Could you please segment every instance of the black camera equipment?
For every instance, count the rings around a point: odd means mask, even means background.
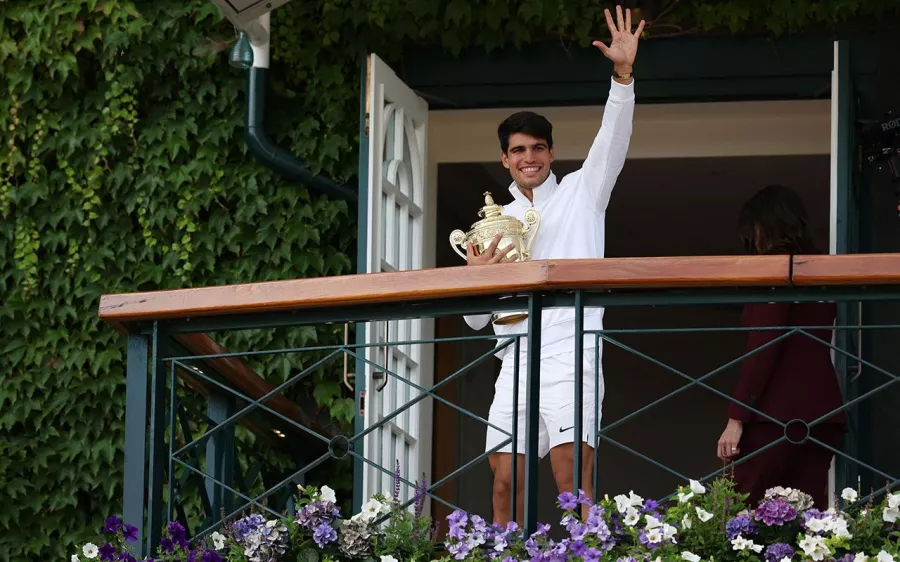
[[[860,132],[860,144],[863,158],[870,163],[875,164],[878,170],[883,170],[886,165],[889,170],[894,193],[898,203],[897,210],[900,215],[900,117],[888,112],[885,118],[879,121],[864,122]]]

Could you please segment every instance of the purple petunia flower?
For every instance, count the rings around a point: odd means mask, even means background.
[[[785,543],[775,543],[768,547],[765,552],[765,560],[768,562],[779,562],[785,558],[789,559],[793,557],[795,551],[791,546]]]
[[[138,531],[137,527],[129,524],[124,524],[124,530],[123,535],[126,540],[132,542],[136,542],[138,539]]]
[[[130,553],[126,551],[127,552],[125,552],[121,554],[119,559],[123,562],[137,562],[136,558]]]
[[[599,562],[602,554],[601,551],[595,548],[590,548],[582,555],[584,562]]]
[[[569,544],[569,550],[573,555],[577,556],[581,556],[585,554],[587,550],[585,543],[581,540],[575,540]]]
[[[728,540],[734,540],[738,535],[742,535],[745,537],[754,535],[759,531],[749,515],[743,514],[745,515],[739,515],[729,520],[726,524],[726,536]]]
[[[583,490],[579,490],[579,494],[577,500],[579,504],[583,505],[592,506],[592,502],[591,500],[586,494]]]
[[[550,530],[551,526],[548,524],[544,524],[538,523],[538,527],[536,531],[530,536],[534,537],[538,537],[546,535]]]
[[[567,527],[567,531],[573,540],[580,541],[584,538],[587,533],[587,526],[575,520],[575,522]]]
[[[465,511],[457,509],[447,516],[447,520],[449,524],[448,536],[453,539],[460,540],[464,539],[466,534],[465,529],[468,523],[468,516]]]
[[[578,503],[578,499],[575,495],[570,492],[562,492],[558,497],[559,504],[561,509],[568,511],[573,510],[577,507]]]
[[[160,540],[160,550],[163,552],[174,552],[175,548],[174,542],[169,537],[165,537]]]
[[[113,533],[117,532],[121,527],[122,529],[123,522],[113,515],[107,518],[104,525],[103,532],[109,533]]]
[[[99,548],[99,557],[101,561],[107,562],[111,562],[115,559],[118,552],[116,548],[110,544],[107,543]]]
[[[201,558],[201,562],[222,562],[221,558],[216,552],[211,550],[206,550],[203,554]]]
[[[754,516],[754,520],[763,522],[766,526],[783,525],[788,522],[793,521],[797,516],[797,512],[790,504],[783,500],[779,499],[777,500],[772,500],[762,503],[756,510]]]
[[[315,528],[313,539],[320,548],[324,548],[328,544],[337,540],[337,534],[334,528],[332,528],[329,524],[323,523]]]
[[[468,541],[461,541],[456,543],[448,545],[447,549],[449,553],[453,555],[456,560],[462,560],[467,556],[471,549],[469,545]]]
[[[657,501],[650,499],[646,499],[640,513],[645,514],[652,513],[656,512],[659,507],[659,503]]]
[[[187,551],[189,548],[189,544],[186,537],[186,530],[181,524],[176,521],[169,521],[167,528],[167,532],[172,544],[170,552],[174,550],[174,546],[177,545],[183,550]]]

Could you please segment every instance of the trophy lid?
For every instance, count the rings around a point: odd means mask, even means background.
[[[502,205],[497,205],[493,200],[490,190],[483,193],[485,200],[485,206],[479,210],[478,215],[486,219],[494,217],[501,216],[502,210],[503,209]]]

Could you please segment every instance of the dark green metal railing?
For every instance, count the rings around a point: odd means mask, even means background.
[[[525,436],[496,427],[508,438],[496,447],[472,459],[428,485],[428,497],[453,509],[457,506],[436,494],[441,487],[487,459],[489,454],[509,444],[514,449],[524,436],[526,453],[524,520],[527,529],[534,529],[537,521],[539,397],[541,333],[538,327],[545,308],[568,306],[575,308],[576,336],[573,343],[575,365],[582,365],[585,351],[599,359],[601,343],[632,354],[683,380],[686,384],[601,427],[594,423],[594,490],[599,494],[603,484],[599,464],[601,443],[609,444],[681,480],[715,478],[728,466],[701,476],[688,475],[609,436],[612,431],[686,391],[699,388],[730,401],[730,394],[712,386],[709,380],[763,349],[757,349],[694,377],[621,341],[627,335],[721,332],[746,332],[753,329],[733,327],[697,327],[584,330],[584,307],[680,306],[764,302],[813,302],[866,303],[883,300],[900,300],[900,284],[875,286],[652,289],[633,291],[585,290],[547,290],[466,298],[408,300],[402,303],[354,305],[247,314],[137,321],[128,324],[128,342],[125,483],[125,518],[140,529],[143,551],[148,552],[158,543],[164,518],[184,517],[185,494],[192,490],[204,518],[192,532],[198,536],[211,532],[225,520],[251,508],[278,515],[288,506],[294,486],[304,484],[307,473],[326,462],[351,460],[392,476],[394,466],[382,466],[363,455],[363,438],[424,400],[437,401],[487,426],[486,412],[471,412],[437,393],[505,346],[528,358],[525,376]],[[288,328],[318,324],[448,316],[527,309],[530,320],[526,332],[502,336],[488,335],[420,340],[328,345],[209,354],[192,353],[174,343],[173,334],[268,328]],[[370,426],[329,437],[268,406],[266,402],[342,358],[345,354],[382,372],[418,393]],[[867,400],[898,382],[898,376],[864,358],[846,342],[839,346],[812,335],[812,330],[846,331],[899,329],[900,324],[867,325],[848,322],[845,310],[835,326],[788,326],[764,328],[786,332],[767,345],[795,336],[809,337],[834,351],[847,395],[843,407],[811,422],[777,420],[745,403],[743,407],[783,428],[784,436],[738,461],[743,462],[779,444],[799,442],[786,436],[789,424],[805,428],[805,439],[833,452],[841,462],[840,484],[848,484],[854,471],[863,470],[896,486],[899,477],[847,452],[854,447],[835,448],[811,435],[809,431],[839,411],[855,411]],[[243,418],[262,413],[322,444],[320,450],[262,484],[235,474],[236,452],[235,427]],[[498,345],[428,388],[414,383],[365,357],[365,348],[376,346],[426,346],[449,342],[464,343],[489,340]],[[209,359],[252,358],[257,361],[313,353],[321,357],[257,399],[239,391],[209,367]],[[186,410],[192,394],[178,382],[182,371],[211,389],[201,431],[192,430]],[[848,383],[851,363],[862,372],[880,374],[887,380],[859,393]],[[575,435],[582,435],[581,390],[586,373],[576,372]],[[594,349],[584,350],[583,334],[594,336]],[[581,487],[581,470],[577,462],[573,476],[576,488]],[[515,361],[514,388],[519,388],[519,361]],[[581,459],[582,443],[576,439],[574,459]],[[601,365],[597,359],[593,381],[599,383]],[[206,469],[198,468],[205,445]],[[514,468],[512,490],[516,490],[518,475]],[[599,404],[595,404],[594,420],[599,420]],[[412,488],[415,483],[403,477],[403,484]],[[851,426],[851,440],[861,429]],[[259,467],[247,471],[259,474]]]

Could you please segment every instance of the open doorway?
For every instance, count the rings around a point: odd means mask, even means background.
[[[607,216],[606,257],[743,254],[736,230],[738,211],[747,198],[768,183],[782,183],[798,191],[807,208],[815,244],[827,252],[829,240],[829,189],[830,159],[828,153],[808,155],[647,158],[627,162],[613,192]],[[691,478],[705,474],[721,466],[713,450],[725,423],[726,401],[702,389],[690,389],[627,422],[610,434],[611,438]],[[509,173],[498,163],[442,163],[436,170],[438,190],[436,266],[441,267],[462,265],[448,243],[449,233],[455,228],[467,229],[477,218],[484,190],[492,192],[497,203],[509,203]],[[685,384],[684,380],[664,369],[613,346],[605,344],[603,366],[606,389],[602,423],[606,426]],[[743,344],[742,333],[710,332],[697,334],[644,334],[618,338],[624,343],[695,378],[741,355]],[[609,443],[600,444],[600,494],[615,495],[633,490],[646,498],[664,495],[681,483],[678,478],[640,458]],[[484,452],[485,425],[436,403],[434,417],[433,478],[438,479]],[[739,306],[708,306],[690,308],[610,308],[605,315],[605,326],[610,329],[738,326],[740,314]],[[442,390],[444,398],[486,419],[500,362],[492,358]],[[439,496],[469,511],[490,517],[491,474],[486,460],[437,492]],[[435,383],[491,348],[489,342],[443,343],[436,348]],[[539,521],[551,521],[558,516],[549,458],[541,461]],[[437,321],[436,337],[474,335],[460,316]],[[736,368],[713,377],[710,385],[730,394],[737,372]],[[558,180],[581,165],[581,161],[563,160],[552,165]],[[436,507],[436,517],[446,516],[444,508]]]

